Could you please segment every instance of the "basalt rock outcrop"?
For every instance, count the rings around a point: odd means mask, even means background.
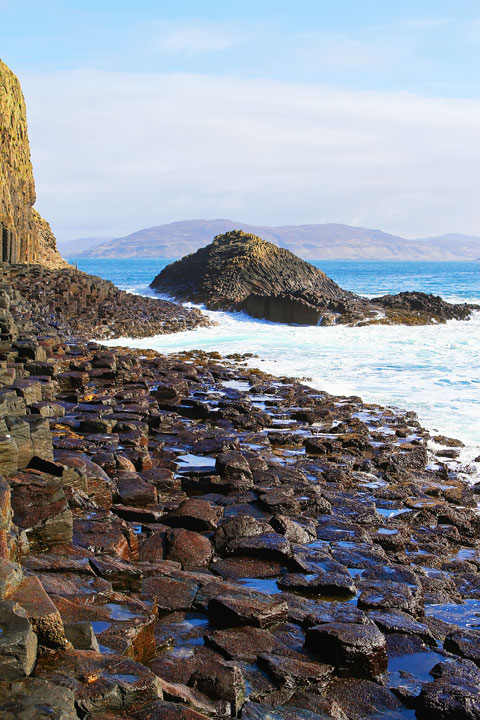
[[[267,319],[276,322],[306,325],[358,324],[395,324],[402,323],[415,325],[444,322],[449,319],[467,319],[474,307],[466,305],[451,305],[441,299],[421,293],[406,293],[369,300],[341,288],[323,272],[288,251],[253,235],[236,230],[215,237],[211,244],[164,268],[152,281],[151,286],[155,291],[168,294],[178,300],[205,304],[208,309],[243,311],[254,317]]]
[[[4,63],[0,60],[0,249],[0,260],[11,263],[39,263],[54,267],[62,267],[67,265],[56,249],[56,241],[48,224],[33,208],[36,199],[35,188],[28,138],[25,102],[18,79]]]
[[[143,337],[185,330],[209,324],[208,318],[197,309],[190,309],[168,301],[135,295],[118,289],[112,282],[79,271],[71,266],[61,269],[51,269],[38,265],[31,266],[19,264],[15,265],[0,263],[0,286],[14,288],[21,299],[18,309],[24,323],[31,320],[29,328],[38,334],[48,334],[54,330],[64,338],[83,337],[94,337],[98,339],[106,339],[122,337]]]
[[[435,436],[447,454],[434,457],[428,446],[429,436],[412,413],[362,403],[358,397],[335,397],[287,378],[275,378],[214,354],[192,353],[165,357],[151,351],[106,348],[67,334],[83,310],[64,302],[62,325],[51,324],[39,290],[55,285],[53,305],[61,306],[62,284],[34,267],[29,284],[27,267],[5,266],[0,287],[1,330],[0,368],[0,716],[9,719],[48,717],[75,720],[201,720],[222,718],[304,720],[403,720],[416,714],[419,720],[477,717],[480,686],[480,637],[476,626],[480,588],[480,529],[475,488],[463,480],[464,466],[447,452],[459,442]],[[27,302],[27,285],[37,288]]]

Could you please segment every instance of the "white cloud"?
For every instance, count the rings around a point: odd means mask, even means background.
[[[460,28],[462,42],[466,42],[468,44],[476,45],[480,43],[480,18],[474,18],[469,21],[462,24]]]
[[[137,32],[141,30],[140,34],[144,37],[149,52],[153,54],[164,54],[173,56],[182,55],[190,57],[206,53],[218,53],[244,43],[249,36],[245,34],[245,29],[235,22],[208,22],[192,21],[187,23],[165,22],[155,22],[148,25],[137,26]]]
[[[447,25],[451,22],[448,18],[440,17],[428,17],[418,18],[413,17],[398,22],[392,27],[401,30],[432,30]]]
[[[333,221],[360,224],[412,236],[427,235],[450,231],[480,233],[480,216],[478,167],[480,162],[480,102],[421,97],[404,93],[357,92],[325,86],[176,74],[166,75],[106,73],[86,71],[21,77],[29,111],[30,136],[37,186],[38,206],[62,239],[92,235],[121,235],[154,224],[195,217],[227,217],[257,224],[283,224]]]

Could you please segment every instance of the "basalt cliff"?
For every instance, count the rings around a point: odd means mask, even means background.
[[[57,251],[55,238],[48,224],[33,207],[36,198],[34,181],[27,130],[26,109],[24,99],[18,79],[4,63],[0,60],[0,260],[9,263],[38,263],[54,268],[68,266]]]
[[[467,305],[452,305],[437,297],[418,292],[384,296],[370,300],[343,289],[320,270],[288,251],[251,234],[235,230],[215,237],[211,244],[184,258],[167,266],[156,277],[150,285],[155,291],[168,294],[178,300],[205,304],[208,309],[244,311],[251,316],[277,322],[307,325],[358,324],[407,324],[414,325],[444,322],[451,319],[467,319],[474,308]]]

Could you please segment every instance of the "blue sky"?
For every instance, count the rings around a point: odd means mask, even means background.
[[[48,217],[59,237],[126,234],[140,227],[193,217],[231,217],[248,222],[271,224],[335,221],[373,226],[411,236],[457,231],[480,234],[478,203],[479,118],[480,4],[476,2],[355,0],[205,2],[101,1],[72,2],[0,0],[0,56],[22,80],[28,106],[31,144],[37,182],[38,208]]]
[[[2,56],[19,71],[95,68],[115,72],[197,72],[218,75],[233,74],[245,77],[264,77],[300,82],[336,83],[359,89],[401,90],[454,97],[479,97],[478,71],[480,56],[480,4],[472,1],[404,1],[400,3],[381,0],[298,1],[264,0],[235,2],[187,1],[171,2],[73,1],[69,2],[1,0],[2,26],[0,32]]]

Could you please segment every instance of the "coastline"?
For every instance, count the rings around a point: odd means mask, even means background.
[[[23,635],[25,654],[17,653],[17,672],[30,677],[6,685],[18,703],[33,693],[47,701],[59,692],[65,705],[76,703],[90,717],[165,717],[174,712],[180,717],[265,717],[275,705],[281,717],[338,719],[337,707],[355,719],[359,697],[368,698],[371,708],[363,717],[385,710],[399,720],[411,717],[412,703],[422,719],[432,695],[445,693],[445,679],[422,684],[432,665],[470,656],[478,590],[478,520],[476,491],[447,466],[459,449],[456,440],[441,439],[450,457],[433,457],[427,446],[429,436],[412,413],[318,392],[292,378],[274,377],[243,364],[250,358],[226,358],[202,352],[163,356],[153,351],[106,347],[61,333],[15,292],[5,288],[3,298],[10,321],[10,361],[5,363],[3,397],[10,434],[3,449],[3,594],[24,608],[37,640]],[[412,652],[423,656],[418,673],[409,665]],[[401,673],[410,670],[412,679],[406,684]]]
[[[413,409],[433,434],[443,434],[458,437],[471,449],[465,460],[470,461],[480,455],[480,423],[472,421],[471,402],[475,402],[475,388],[467,385],[476,350],[472,342],[480,322],[480,312],[470,321],[449,321],[445,326],[418,327],[348,328],[344,327],[306,328],[280,325],[250,318],[242,314],[209,311],[195,305],[211,319],[211,327],[145,339],[121,338],[104,343],[110,347],[122,345],[139,349],[148,348],[169,354],[182,349],[212,351],[218,350],[224,355],[249,352],[254,356],[246,360],[249,366],[276,375],[290,375],[316,389],[343,395],[358,394],[364,401],[392,407]],[[460,352],[460,346],[464,354],[463,369],[456,366],[451,383],[444,367],[454,361],[455,353]],[[427,365],[428,352],[432,358],[433,367]],[[455,342],[451,340],[452,327],[456,330]],[[297,348],[295,355],[290,351],[293,346]],[[442,381],[443,373],[447,379]]]

